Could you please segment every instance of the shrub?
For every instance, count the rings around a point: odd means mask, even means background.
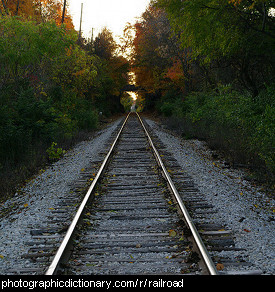
[[[181,120],[181,126],[184,137],[195,137],[207,140],[211,147],[221,149],[236,163],[243,163],[254,168],[264,168],[274,175],[275,169],[275,158],[274,154],[275,144],[274,132],[275,128],[274,86],[264,89],[256,99],[251,97],[249,93],[241,93],[232,89],[230,85],[222,86],[208,92],[199,92],[193,93],[183,99],[179,97],[170,101],[165,101],[158,106],[162,114],[169,116],[176,117]]]
[[[48,155],[49,160],[54,161],[56,161],[63,157],[63,155],[64,155],[66,151],[61,148],[57,148],[57,143],[53,142],[52,142],[51,146],[45,151],[49,154]]]

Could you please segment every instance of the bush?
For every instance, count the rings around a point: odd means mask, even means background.
[[[65,151],[61,148],[57,148],[57,143],[53,142],[52,142],[51,146],[45,151],[49,154],[48,155],[49,160],[54,161],[56,161],[63,157],[63,155],[64,155],[66,151]]]
[[[109,63],[85,49],[85,44],[77,45],[77,33],[73,30],[67,31],[64,26],[59,27],[53,22],[38,23],[22,19],[19,17],[1,16],[0,21],[0,155],[1,177],[11,177],[12,172],[17,174],[13,176],[24,178],[35,171],[38,165],[46,162],[46,154],[52,160],[59,158],[64,151],[60,148],[56,148],[52,141],[65,148],[84,136],[78,135],[78,131],[96,129],[98,122],[98,112],[106,109],[110,113],[119,109],[119,95],[120,83],[115,80],[114,76],[120,80],[117,76],[124,76],[120,70],[115,74],[111,74],[116,68],[115,63]],[[0,183],[0,195],[8,189],[3,183],[6,179],[2,179]],[[10,179],[10,183],[17,184],[20,180]],[[117,94],[113,99],[114,90]]]
[[[61,141],[71,139],[76,133],[79,128],[92,129],[96,127],[97,119],[91,100],[86,100],[84,94],[96,75],[96,69],[93,65],[94,57],[90,56],[75,43],[75,35],[70,33],[50,22],[39,24],[13,17],[1,17],[0,22],[0,89],[0,161],[3,165],[6,161],[17,163],[30,151],[34,144],[44,144],[46,148],[51,141]]]
[[[266,169],[270,174],[274,175],[275,169],[275,159],[274,155],[275,143],[274,133],[275,127],[274,86],[267,88],[261,92],[257,99],[252,98],[250,94],[237,92],[228,85],[226,86],[221,86],[209,92],[200,92],[192,93],[183,100],[182,97],[175,98],[170,101],[165,101],[158,107],[163,115],[175,117],[181,120],[181,128],[185,137],[196,137],[202,139],[207,140],[210,146],[214,148],[224,150],[225,154],[230,157],[233,162],[245,164],[254,168]]]
[[[166,117],[171,117],[174,111],[174,106],[173,104],[168,102],[164,102],[160,107],[160,110],[162,114]]]

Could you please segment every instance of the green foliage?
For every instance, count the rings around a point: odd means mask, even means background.
[[[63,53],[66,47],[73,43],[72,35],[65,34],[65,30],[56,26],[54,23],[47,22],[47,23],[37,25],[33,22],[29,21],[25,21],[12,17],[0,17],[0,48],[1,76],[3,81],[9,79],[17,81],[22,78],[26,77],[31,74],[47,61]]]
[[[265,84],[271,84],[274,80],[275,61],[274,56],[274,12],[273,14],[274,5],[272,1],[266,0],[253,1],[239,0],[210,0],[156,0],[155,3],[160,7],[164,8],[168,15],[172,27],[178,36],[183,49],[190,48],[192,53],[189,55],[195,63],[201,65],[204,73],[210,82],[210,73],[214,72],[212,79],[216,79],[217,73],[219,79],[217,83],[221,81],[221,71],[226,71],[231,83],[238,83],[242,88],[250,90],[254,96],[258,95],[260,90],[264,88]],[[215,81],[211,80],[212,86]]]
[[[255,167],[266,168],[269,172],[274,174],[275,170],[275,158],[274,154],[275,140],[274,136],[275,126],[275,106],[274,85],[262,91],[256,102],[248,93],[242,94],[234,90],[229,86],[221,86],[214,90],[207,92],[194,93],[184,98],[180,97],[163,101],[160,106],[160,110],[164,115],[179,119],[184,136],[189,137],[197,137],[208,141],[211,147],[223,149],[228,156],[233,160]]]
[[[172,116],[174,109],[174,105],[168,102],[164,102],[161,106],[160,109],[163,115],[167,117],[168,117]]]
[[[59,159],[63,153],[62,148],[56,148],[56,143],[68,146],[80,130],[87,131],[94,129],[98,126],[98,112],[102,111],[105,115],[105,104],[108,112],[115,112],[119,103],[119,96],[114,95],[126,79],[118,75],[127,75],[128,69],[126,60],[112,55],[111,60],[106,60],[88,51],[84,44],[77,44],[77,34],[73,31],[67,31],[63,26],[59,27],[53,22],[38,23],[22,19],[18,17],[8,17],[0,17],[0,153],[1,172],[8,168],[26,168],[23,164],[31,165],[42,160],[46,150],[50,160]]]
[[[253,50],[263,48],[262,43],[263,39],[267,40],[266,44],[269,48],[273,44],[272,39],[269,39],[269,34],[272,33],[273,21],[273,17],[269,12],[273,5],[271,1],[263,0],[262,3],[255,3],[251,5],[251,1],[243,1],[217,0],[213,1],[205,0],[157,0],[156,3],[167,11],[172,25],[176,31],[180,32],[181,36],[181,40],[183,47],[192,47],[194,58],[200,55],[205,57],[205,61],[208,62],[212,59],[218,56],[226,56],[233,55],[242,48],[244,51],[248,49]],[[257,47],[250,45],[253,40]],[[252,39],[258,35],[257,41]]]
[[[56,161],[63,157],[63,155],[64,155],[66,151],[65,151],[61,148],[57,148],[57,143],[53,142],[52,143],[51,145],[46,151],[48,155],[49,160],[54,161]]]
[[[66,48],[66,53],[64,53],[57,58],[55,60],[50,67],[50,74],[53,81],[60,86],[64,90],[70,90],[76,92],[78,96],[84,95],[84,93],[88,91],[89,86],[93,83],[97,75],[97,71],[93,63],[95,57],[88,55],[85,51],[81,49],[77,46],[71,46],[68,48]]]
[[[121,102],[125,110],[125,112],[130,112],[131,108],[133,104],[133,100],[130,95],[130,93],[129,95],[126,91],[122,96],[121,98]]]
[[[255,129],[253,133],[252,138],[253,149],[258,152],[260,156],[265,162],[268,167],[271,171],[275,172],[275,139],[274,135],[275,129],[275,85],[269,87],[265,90],[261,92],[258,98],[257,102],[257,106],[254,111],[257,111],[257,120],[255,124]]]
[[[266,171],[273,176],[275,171],[274,144],[274,74],[275,70],[274,47],[274,9],[272,1],[266,0],[257,0],[253,1],[239,0],[153,0],[142,17],[132,28],[134,32],[132,56],[137,85],[148,90],[143,95],[145,99],[145,109],[157,109],[162,115],[169,117],[169,121],[175,121],[185,137],[197,137],[208,141],[211,147],[223,149],[233,162],[240,163]]]

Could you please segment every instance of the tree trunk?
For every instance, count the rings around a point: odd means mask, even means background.
[[[20,0],[17,0],[17,3],[15,15],[18,15],[19,8]]]

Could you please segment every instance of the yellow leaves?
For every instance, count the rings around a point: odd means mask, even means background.
[[[83,219],[84,224],[85,224],[89,226],[91,226],[91,223],[89,219]]]
[[[40,94],[46,96],[47,96],[47,93],[43,91],[41,91]]]
[[[28,203],[26,203],[22,206],[24,206],[24,208],[28,207]]]
[[[85,170],[85,168],[83,168],[79,171],[84,172]]]
[[[0,259],[4,259],[4,256],[0,254]]]
[[[177,234],[178,233],[174,230],[169,230],[169,236],[171,237],[175,237]]]
[[[43,169],[40,169],[39,172],[39,174],[41,174],[45,172],[47,170]]]

